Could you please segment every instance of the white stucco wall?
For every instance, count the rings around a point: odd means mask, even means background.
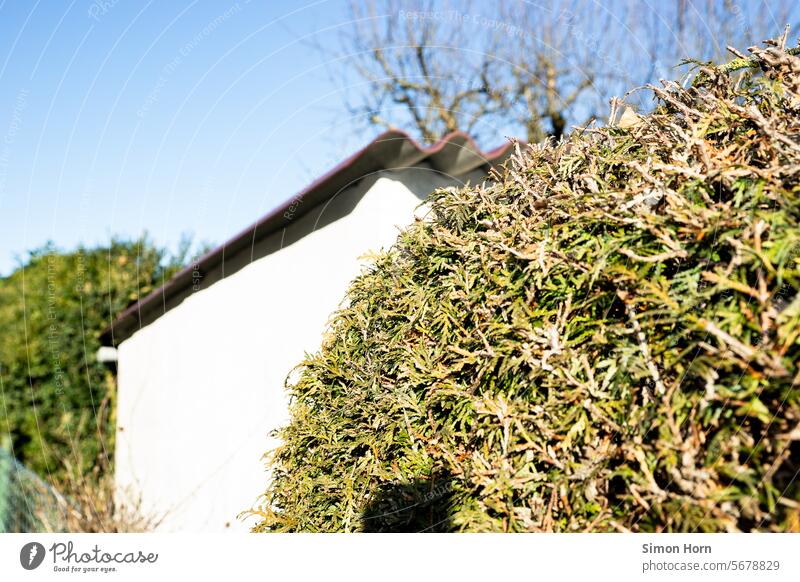
[[[328,319],[342,299],[350,281],[360,272],[363,253],[392,245],[400,227],[410,222],[420,201],[416,194],[449,183],[436,173],[420,168],[383,173],[365,180],[311,213],[315,216],[358,201],[351,213],[313,232],[289,246],[256,261],[232,275],[195,294],[122,343],[119,348],[116,475],[118,497],[141,504],[142,512],[163,516],[160,531],[247,531],[255,519],[237,520],[238,513],[252,506],[268,481],[261,455],[276,444],[268,439],[269,432],[287,421],[284,381],[291,368],[302,360],[304,353],[317,350]]]

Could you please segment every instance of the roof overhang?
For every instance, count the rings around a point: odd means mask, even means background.
[[[487,170],[505,160],[511,153],[514,144],[510,143],[486,152],[481,151],[470,137],[460,132],[451,133],[430,147],[422,146],[404,132],[393,130],[382,134],[365,147],[313,182],[299,193],[229,240],[181,270],[166,283],[123,311],[101,334],[102,345],[115,346],[162,315],[185,298],[188,289],[193,289],[199,276],[213,272],[221,273],[220,278],[233,273],[225,271],[225,261],[250,249],[262,239],[286,227],[312,209],[362,178],[381,170],[402,169],[425,163],[435,170],[453,176],[460,176],[482,168]]]

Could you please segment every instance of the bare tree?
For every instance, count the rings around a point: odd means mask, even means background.
[[[351,92],[350,112],[372,125],[410,130],[426,141],[433,141],[452,131],[463,130],[481,141],[513,134],[535,143],[549,136],[560,138],[574,125],[582,125],[606,110],[609,98],[631,87],[674,75],[669,69],[687,56],[721,60],[728,44],[746,46],[783,28],[795,9],[784,2],[739,5],[727,0],[677,0],[644,4],[619,1],[564,0],[542,3],[520,0],[489,2],[414,0],[361,0],[351,4],[352,26],[344,40],[346,61],[367,89]]]
[[[368,82],[369,90],[362,94],[363,100],[352,108],[355,113],[364,114],[371,123],[388,127],[410,125],[424,140],[433,140],[458,129],[478,135],[523,128],[528,141],[539,141],[547,135],[561,136],[567,128],[566,111],[587,91],[592,90],[597,75],[577,62],[568,67],[562,51],[564,43],[557,33],[566,13],[551,10],[544,16],[525,3],[499,3],[497,17],[489,18],[466,1],[451,5],[426,1],[411,3],[388,0],[379,5],[373,2],[354,4],[352,9],[354,26],[353,34],[347,37],[348,51],[360,76]],[[540,30],[543,36],[532,35],[529,30]]]

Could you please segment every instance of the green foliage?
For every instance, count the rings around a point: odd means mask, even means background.
[[[96,362],[95,354],[100,345],[99,334],[124,308],[151,291],[177,268],[180,258],[168,262],[165,253],[144,238],[136,241],[115,240],[108,246],[65,253],[49,245],[32,253],[29,260],[9,276],[0,281],[0,435],[10,434],[15,456],[28,467],[51,481],[61,481],[68,472],[86,473],[101,458],[113,457],[114,377],[104,366]]]
[[[796,56],[779,61],[758,60],[763,71],[734,79],[710,69],[689,89],[673,83],[651,88],[659,104],[650,116],[627,115],[607,127],[577,131],[565,142],[531,147],[511,159],[493,184],[435,192],[429,219],[415,223],[349,288],[349,304],[337,313],[322,349],[306,359],[292,388],[291,423],[278,433],[284,442],[271,459],[271,478],[256,531],[380,531],[404,529],[434,531],[684,531],[791,530],[799,527],[800,413],[800,154]]]

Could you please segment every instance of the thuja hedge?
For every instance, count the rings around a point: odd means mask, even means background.
[[[172,257],[145,238],[138,240],[115,240],[107,245],[66,252],[49,245],[35,251],[7,277],[0,279],[0,445],[9,446],[16,457],[31,469],[50,481],[59,482],[67,476],[80,476],[101,464],[105,466],[113,457],[115,381],[110,371],[96,361],[100,333],[122,310],[158,285],[175,270],[182,260],[182,254]]]
[[[429,218],[415,223],[351,285],[348,305],[336,313],[321,351],[307,358],[292,386],[291,423],[278,432],[284,443],[270,458],[271,481],[260,506],[258,531],[680,531],[797,530],[800,526],[800,365],[800,185],[800,59],[774,46],[743,62],[744,72],[703,67],[690,87],[668,82],[649,89],[657,100],[652,113],[641,117],[629,111],[604,127],[577,130],[562,143],[521,148],[491,184],[435,192]]]

